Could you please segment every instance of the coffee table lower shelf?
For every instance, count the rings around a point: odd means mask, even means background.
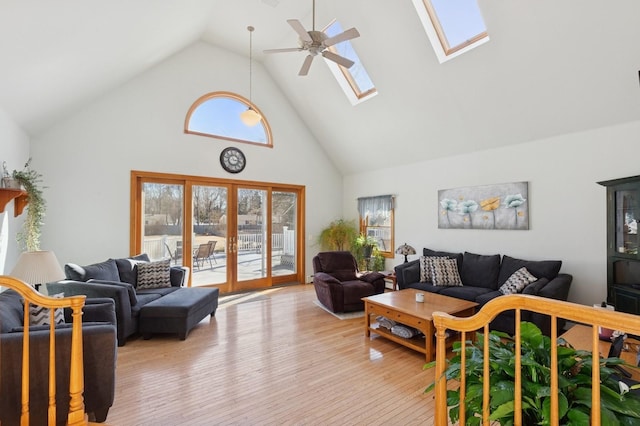
[[[421,335],[410,338],[405,338],[394,334],[388,329],[379,325],[378,323],[373,323],[369,328],[370,331],[392,341],[416,351],[417,351],[426,355],[427,351],[426,345],[425,336]]]

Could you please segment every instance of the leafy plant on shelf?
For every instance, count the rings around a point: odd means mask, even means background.
[[[41,229],[46,210],[46,202],[43,196],[42,175],[31,168],[31,158],[29,158],[22,170],[14,170],[11,176],[21,184],[27,194],[27,213],[22,230],[18,233],[17,238],[21,248],[30,251],[37,251],[40,247],[40,243]]]
[[[522,422],[527,425],[550,425],[550,405],[551,385],[550,381],[551,349],[551,339],[543,334],[533,323],[523,322],[521,326]],[[591,352],[573,348],[561,337],[558,342],[559,419],[561,425],[590,425],[591,390],[593,358]],[[489,334],[490,372],[490,420],[501,425],[512,425],[514,412],[515,352],[515,339],[504,333],[493,331]],[[640,424],[640,395],[629,391],[629,387],[619,381],[617,372],[613,367],[626,363],[620,358],[599,359],[600,365],[601,424],[606,426]],[[483,377],[483,335],[479,332],[476,343],[466,342],[466,392],[465,409],[467,425],[481,425]],[[461,369],[461,342],[454,342],[454,357],[449,360],[445,373],[446,379],[460,379]],[[450,420],[455,424],[460,418],[460,389],[446,391]],[[424,392],[433,390],[436,383],[432,383]],[[631,390],[640,388],[640,385],[632,385]],[[427,364],[425,368],[433,367],[435,362]]]

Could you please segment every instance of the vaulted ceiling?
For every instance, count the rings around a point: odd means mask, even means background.
[[[311,0],[0,0],[0,107],[31,135],[36,135],[75,110],[198,40],[247,56],[248,47],[247,25],[254,25],[254,60],[261,62],[344,175],[391,164],[401,164],[531,141],[640,119],[640,96],[637,73],[640,68],[640,1],[632,0],[603,1],[599,0],[479,0],[491,41],[445,64],[439,64],[410,0],[317,0],[316,27],[322,27],[336,17],[346,29],[355,25],[362,36],[351,41],[380,94],[352,107],[326,65],[317,59],[307,77],[297,77],[305,53],[262,54],[262,49],[296,46],[297,37],[285,20],[295,18],[311,28]],[[269,100],[260,98],[259,87],[254,87],[254,100],[262,109]]]

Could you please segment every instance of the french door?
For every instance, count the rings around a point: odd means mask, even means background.
[[[304,230],[304,187],[299,186],[170,175],[132,171],[132,216],[131,254],[146,252],[152,260],[171,259],[171,263],[190,267],[189,286],[218,286],[225,292],[267,287],[288,282],[303,282]]]

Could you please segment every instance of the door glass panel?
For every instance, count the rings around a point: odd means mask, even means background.
[[[226,187],[193,185],[192,190],[193,210],[192,265],[192,286],[215,284],[221,284],[227,282],[227,259],[226,255],[227,239],[227,226],[228,212],[227,208],[228,192]]]
[[[237,269],[237,281],[244,281],[267,277],[267,265],[266,248],[264,244],[266,240],[266,203],[267,191],[256,189],[238,189],[237,196],[237,247],[236,251]]]
[[[616,249],[619,253],[638,254],[638,238],[637,221],[640,217],[637,208],[637,191],[627,191],[624,190],[616,192]]]
[[[155,183],[144,183],[142,191],[143,213],[143,237],[142,252],[147,254],[151,260],[158,260],[171,258],[171,265],[182,264],[182,256],[183,202],[184,192],[183,185]]]
[[[284,192],[274,191],[272,194],[272,223],[271,227],[272,239],[272,275],[275,276],[292,274],[296,272],[296,252],[297,230],[297,194],[293,192]]]

